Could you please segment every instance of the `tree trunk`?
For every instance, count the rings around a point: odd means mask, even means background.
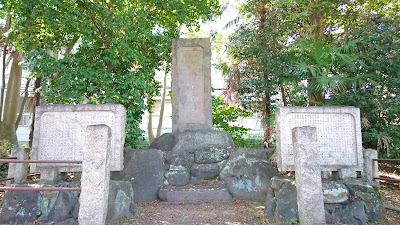
[[[160,109],[159,120],[157,130],[156,138],[160,137],[161,133],[162,126],[163,122],[163,118],[165,105],[166,89],[166,81],[169,69],[167,65],[165,69],[164,80],[163,91],[161,104]]]
[[[148,127],[147,125],[148,132],[148,136],[149,144],[151,145],[154,141],[155,139],[153,134],[152,125],[152,114],[153,113],[149,112],[148,121]]]
[[[269,118],[270,118],[271,111],[270,100],[270,95],[266,90],[265,92],[265,96],[263,100],[263,111],[262,113],[265,126],[264,140],[263,141],[264,148],[269,148],[271,144],[272,140],[272,136],[274,131],[274,126],[270,124]]]
[[[20,97],[20,92],[22,76],[22,65],[20,65],[22,58],[22,53],[16,51],[11,54],[13,58],[9,80],[7,86],[7,91],[3,108],[3,117],[2,124],[0,127],[0,131],[1,139],[5,139],[16,145],[18,144],[16,133],[15,124],[17,119],[18,109],[18,104]]]
[[[36,106],[38,106],[42,103],[40,103],[41,96],[39,91],[37,91],[41,86],[41,78],[36,78],[34,86],[34,98],[33,98],[31,103],[32,117],[32,122],[29,137],[29,146],[32,147],[33,136],[35,120],[35,114]]]

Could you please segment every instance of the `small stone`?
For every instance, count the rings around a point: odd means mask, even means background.
[[[327,182],[323,182],[322,184],[322,188],[324,199],[324,203],[344,203],[348,201],[349,190],[347,188],[344,184],[339,183]]]
[[[232,146],[216,145],[210,145],[212,146],[208,146],[200,148],[195,151],[195,163],[203,164],[214,163],[220,162],[228,158],[231,150],[232,150]]]
[[[198,179],[208,179],[219,174],[219,165],[217,164],[198,164],[200,165],[195,165],[191,167],[191,175],[192,177],[196,177]]]
[[[182,186],[188,184],[190,179],[190,175],[188,171],[186,170],[177,170],[173,171],[165,171],[165,177],[167,180],[169,185],[173,185]]]

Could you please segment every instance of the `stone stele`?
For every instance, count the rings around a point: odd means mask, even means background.
[[[52,105],[38,106],[36,109],[34,134],[32,148],[31,159],[38,160],[73,160],[82,161],[83,157],[85,142],[86,130],[87,126],[102,124],[107,125],[111,130],[110,171],[119,171],[123,169],[123,151],[125,136],[126,111],[123,105],[115,104],[104,104],[102,105]],[[57,169],[58,172],[78,172],[82,171],[81,165],[75,164],[31,164],[31,172],[39,172]]]
[[[297,192],[297,201],[300,224],[325,224],[325,216],[321,174],[320,168],[318,163],[319,161],[317,146],[317,135],[316,128],[306,126],[304,127],[295,127],[292,131],[293,139],[294,157],[296,174],[295,177]]]
[[[211,89],[211,44],[208,38],[204,39],[174,39],[172,50],[172,108],[173,112],[172,127],[172,132],[181,132],[187,130],[212,130],[212,112]]]
[[[318,144],[317,145],[320,162],[319,164],[322,171],[337,171],[343,168],[351,168],[355,171],[362,171],[363,167],[362,141],[361,136],[360,113],[359,109],[354,107],[284,107],[278,109],[276,114],[277,132],[277,162],[279,170],[284,171],[294,171],[294,157],[292,139],[292,129],[296,127],[309,126],[316,127]]]

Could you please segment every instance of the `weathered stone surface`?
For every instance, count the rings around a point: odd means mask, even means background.
[[[190,175],[189,171],[185,169],[186,170],[173,170],[165,171],[165,177],[168,183],[168,185],[175,185],[180,186],[188,184],[190,180]]]
[[[324,203],[332,203],[330,204],[337,203],[344,203],[348,201],[349,199],[349,191],[345,185],[340,183],[327,182],[323,182],[322,185],[323,194],[324,198]]]
[[[268,159],[272,153],[272,149],[249,149],[241,148],[232,152],[227,162],[221,170],[220,175],[221,179],[226,182],[228,190],[229,190],[233,197],[241,199],[264,200],[267,194],[271,178],[277,175],[277,172]]]
[[[2,207],[2,211],[0,215],[0,224],[23,224],[27,223],[31,224],[37,217],[40,213],[37,203],[39,195],[39,192],[18,192],[8,191],[5,195],[3,200]]]
[[[79,197],[79,192],[60,192],[43,192],[39,195],[38,202],[39,210],[41,214],[37,221],[43,222],[41,223],[60,222],[66,220],[71,217],[74,210]]]
[[[232,197],[229,193],[226,188],[222,187],[198,187],[196,188],[161,188],[159,194],[160,199],[163,201],[174,203],[202,202],[219,202],[232,201]]]
[[[57,223],[57,225],[79,225],[79,223],[74,218],[70,218],[66,220],[61,222]]]
[[[292,129],[294,159],[296,175],[295,178],[297,194],[297,200],[299,219],[301,224],[325,224],[324,202],[323,198],[322,189],[321,171],[318,163],[320,158],[318,154],[317,143],[317,129],[314,127],[304,126],[306,127],[296,127]]]
[[[364,183],[358,180],[337,181],[330,181],[331,185],[326,185],[323,182],[323,187],[337,187],[340,189],[344,188],[348,189],[349,196],[348,201],[340,203],[324,203],[326,223],[331,224],[364,224],[367,222],[377,222],[384,219],[383,208],[378,189],[374,182]],[[270,189],[272,193],[268,193],[266,204],[266,216],[274,218],[277,222],[281,223],[298,220],[297,206],[296,201],[296,188],[293,180],[275,177],[271,179],[272,184]]]
[[[322,171],[336,171],[344,166],[351,167],[356,171],[362,171],[362,166],[363,162],[360,117],[360,112],[358,108],[352,107],[283,107],[278,109],[276,113],[277,133],[277,158],[278,168],[283,171],[294,171],[294,162],[292,140],[292,130],[294,127],[309,126],[316,127],[318,134],[318,151],[321,158],[320,165]]]
[[[192,177],[196,177],[198,179],[207,179],[215,176],[219,174],[220,169],[218,164],[214,163],[216,164],[203,164],[193,165],[191,168],[191,175]]]
[[[164,151],[171,151],[174,146],[176,145],[177,139],[174,133],[165,133],[156,139],[154,141],[150,146],[151,149],[158,149]]]
[[[13,182],[14,184],[18,184],[25,183],[28,169],[28,164],[26,163],[9,163],[8,174],[8,178],[14,178]],[[15,147],[11,150],[11,153],[10,157],[15,157],[19,160],[25,160],[29,159],[29,155],[30,149],[28,148],[23,148]],[[11,180],[6,182],[7,186],[11,185]]]
[[[184,131],[186,132],[175,133],[176,143],[171,151],[166,153],[166,161],[169,166],[182,166],[188,169],[191,167],[194,162],[194,154],[196,150],[205,147],[220,145],[229,148],[234,148],[234,144],[232,138],[228,133],[221,131]]]
[[[106,125],[92,125],[87,127],[86,132],[86,136],[82,166],[81,188],[80,201],[80,207],[78,219],[79,223],[83,225],[88,224],[105,224],[107,214],[110,177],[110,156],[111,152],[110,148],[111,138],[111,129]]]
[[[14,192],[8,191],[5,196],[3,202],[3,209],[0,215],[0,224],[20,224],[31,223],[35,220],[42,224],[68,224],[73,225],[77,224],[80,205],[79,202],[79,196],[80,192],[75,191],[59,192],[61,191],[28,192]],[[110,181],[110,190],[108,198],[108,209],[106,223],[111,224],[122,218],[129,217],[133,214],[138,214],[139,212],[133,201],[133,190],[129,181]],[[50,187],[80,187],[79,182],[63,182]],[[31,187],[29,186],[18,186],[21,187]]]
[[[178,152],[170,151],[172,152],[167,152],[165,155],[166,162],[169,167],[170,170],[183,170],[180,168],[184,168],[189,169],[194,162],[194,154],[189,152],[183,151],[185,152]]]
[[[119,180],[130,181],[135,194],[134,195],[134,202],[148,202],[153,201],[158,199],[158,193],[159,189],[162,185],[163,179],[163,155],[161,150],[153,149],[142,149],[138,150],[124,150],[124,170],[117,172],[112,172],[111,179],[114,180]]]
[[[378,158],[378,154],[376,150],[372,149],[367,149],[363,150],[363,156],[364,162],[363,167],[363,171],[362,175],[363,181],[371,182],[374,181],[374,176],[378,177],[378,162],[372,160]]]
[[[118,222],[119,219],[124,218],[129,218],[132,216],[133,212],[130,211],[132,205],[134,205],[134,194],[132,186],[129,181],[116,181],[110,180],[110,192],[108,198],[108,210],[106,219],[106,223],[109,224],[113,223]]]
[[[347,182],[345,183],[348,188],[351,195],[356,196],[365,202],[366,207],[366,211],[369,221],[375,222],[384,219],[384,208],[378,185],[374,182],[367,182],[356,181],[352,182]]]
[[[35,120],[35,125],[33,138],[31,158],[41,160],[83,160],[83,150],[85,139],[86,127],[90,125],[104,124],[110,127],[111,131],[111,138],[110,171],[120,171],[123,167],[123,149],[125,138],[126,111],[123,105],[115,104],[103,104],[101,105],[45,105],[36,107]],[[80,164],[61,164],[57,166],[58,172],[69,172],[82,171]],[[47,169],[51,170],[56,166],[51,164],[31,164],[31,172],[40,172]]]
[[[194,149],[198,149],[205,146],[218,145],[223,145],[229,148],[229,147],[234,148],[234,144],[231,136],[227,132],[210,130],[211,131],[204,131],[198,130],[200,131],[188,131],[176,133],[177,142],[173,149],[174,152],[192,151]]]
[[[280,223],[292,221],[299,221],[298,213],[297,198],[297,194],[295,184],[296,183],[292,180],[285,180],[283,181],[281,187],[275,194],[276,203],[276,207],[274,215],[275,217],[278,221]]]
[[[210,146],[202,147],[198,149],[196,149],[195,154],[195,163],[203,164],[214,163],[220,162],[228,158],[232,149],[233,151],[232,146],[216,145],[212,145]]]
[[[364,224],[368,222],[368,218],[364,209],[365,209],[365,202],[358,200],[354,200],[356,201],[352,201],[347,204],[343,205],[339,204],[326,204],[325,207],[325,211],[326,219],[327,223],[334,224]]]
[[[212,130],[212,114],[211,91],[211,44],[209,38],[197,39],[189,39],[179,38],[173,40],[172,53],[172,64],[171,68],[172,74],[172,112],[173,116],[172,121],[172,129],[174,133],[189,130]]]

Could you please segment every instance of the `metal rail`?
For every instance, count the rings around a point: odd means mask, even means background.
[[[80,193],[81,189],[81,188],[62,187],[40,187],[36,188],[32,187],[0,187],[0,192],[11,191],[79,191]]]
[[[372,159],[373,161],[384,162],[393,162],[400,161],[400,159]]]
[[[6,159],[0,159],[0,163],[52,163],[69,164],[81,164],[82,162],[83,161],[65,160],[24,160]]]

